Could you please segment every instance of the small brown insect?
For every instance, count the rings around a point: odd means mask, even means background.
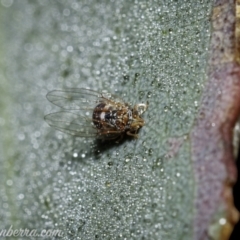
[[[133,107],[123,101],[114,95],[107,93],[101,93],[88,89],[80,88],[78,89],[56,90],[52,91],[47,94],[47,99],[54,104],[69,111],[56,112],[46,115],[45,119],[48,124],[58,130],[75,136],[84,137],[94,137],[102,139],[111,139],[122,138],[124,134],[126,134],[135,138],[138,138],[138,130],[144,125],[144,121],[141,116],[147,110],[147,104],[137,104]]]

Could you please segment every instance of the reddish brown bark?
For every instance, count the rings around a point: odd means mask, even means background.
[[[233,204],[232,187],[236,180],[237,174],[234,160],[232,143],[234,126],[240,114],[240,67],[237,61],[237,56],[236,47],[237,37],[235,33],[236,22],[235,7],[235,1],[220,0],[215,2],[212,13],[212,34],[211,38],[208,71],[206,82],[204,89],[198,116],[191,134],[192,150],[192,157],[196,183],[196,214],[194,224],[194,239],[209,239],[209,226],[216,223],[216,213],[220,214],[222,219],[226,219],[226,223],[221,225],[220,239],[228,239],[234,225],[238,219],[238,213]]]

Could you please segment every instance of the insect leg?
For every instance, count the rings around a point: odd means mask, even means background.
[[[127,131],[126,134],[129,136],[131,136],[135,138],[136,140],[138,138],[138,134],[134,133],[136,134],[129,132],[131,131]]]

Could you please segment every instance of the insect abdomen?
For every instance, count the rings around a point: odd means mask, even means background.
[[[110,128],[108,129],[113,129],[121,131],[124,131],[127,123],[128,121],[128,117],[126,109],[121,110],[117,110],[111,105],[103,103],[99,103],[95,108],[93,112],[93,117],[92,115],[93,122],[96,128],[101,129]]]
[[[102,124],[103,121],[105,121],[105,117],[103,115],[106,104],[105,103],[101,103],[97,105],[94,109],[92,117],[93,123],[96,127],[96,128],[101,129],[102,129],[103,125]]]

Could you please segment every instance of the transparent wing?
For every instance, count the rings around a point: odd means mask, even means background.
[[[76,137],[83,137],[92,138],[90,137],[98,138],[113,139],[119,136],[122,132],[110,126],[111,125],[105,127],[104,129],[97,129],[92,122],[90,118],[77,114],[71,112],[67,112],[61,111],[63,112],[57,112],[46,115],[44,119],[50,126],[64,133],[66,133]]]
[[[125,104],[121,99],[109,93],[100,93],[96,91],[90,89],[78,88],[68,88],[70,89],[62,90],[54,90],[48,93],[47,95],[47,99],[54,104],[64,109],[71,110],[89,109],[93,109],[98,103],[105,102],[109,102],[112,104],[119,102]]]
[[[45,121],[51,126],[60,131],[74,136],[85,137],[97,137],[98,133],[98,131],[95,127],[91,122],[91,119],[71,112],[55,112],[57,113],[52,113],[45,116]]]

